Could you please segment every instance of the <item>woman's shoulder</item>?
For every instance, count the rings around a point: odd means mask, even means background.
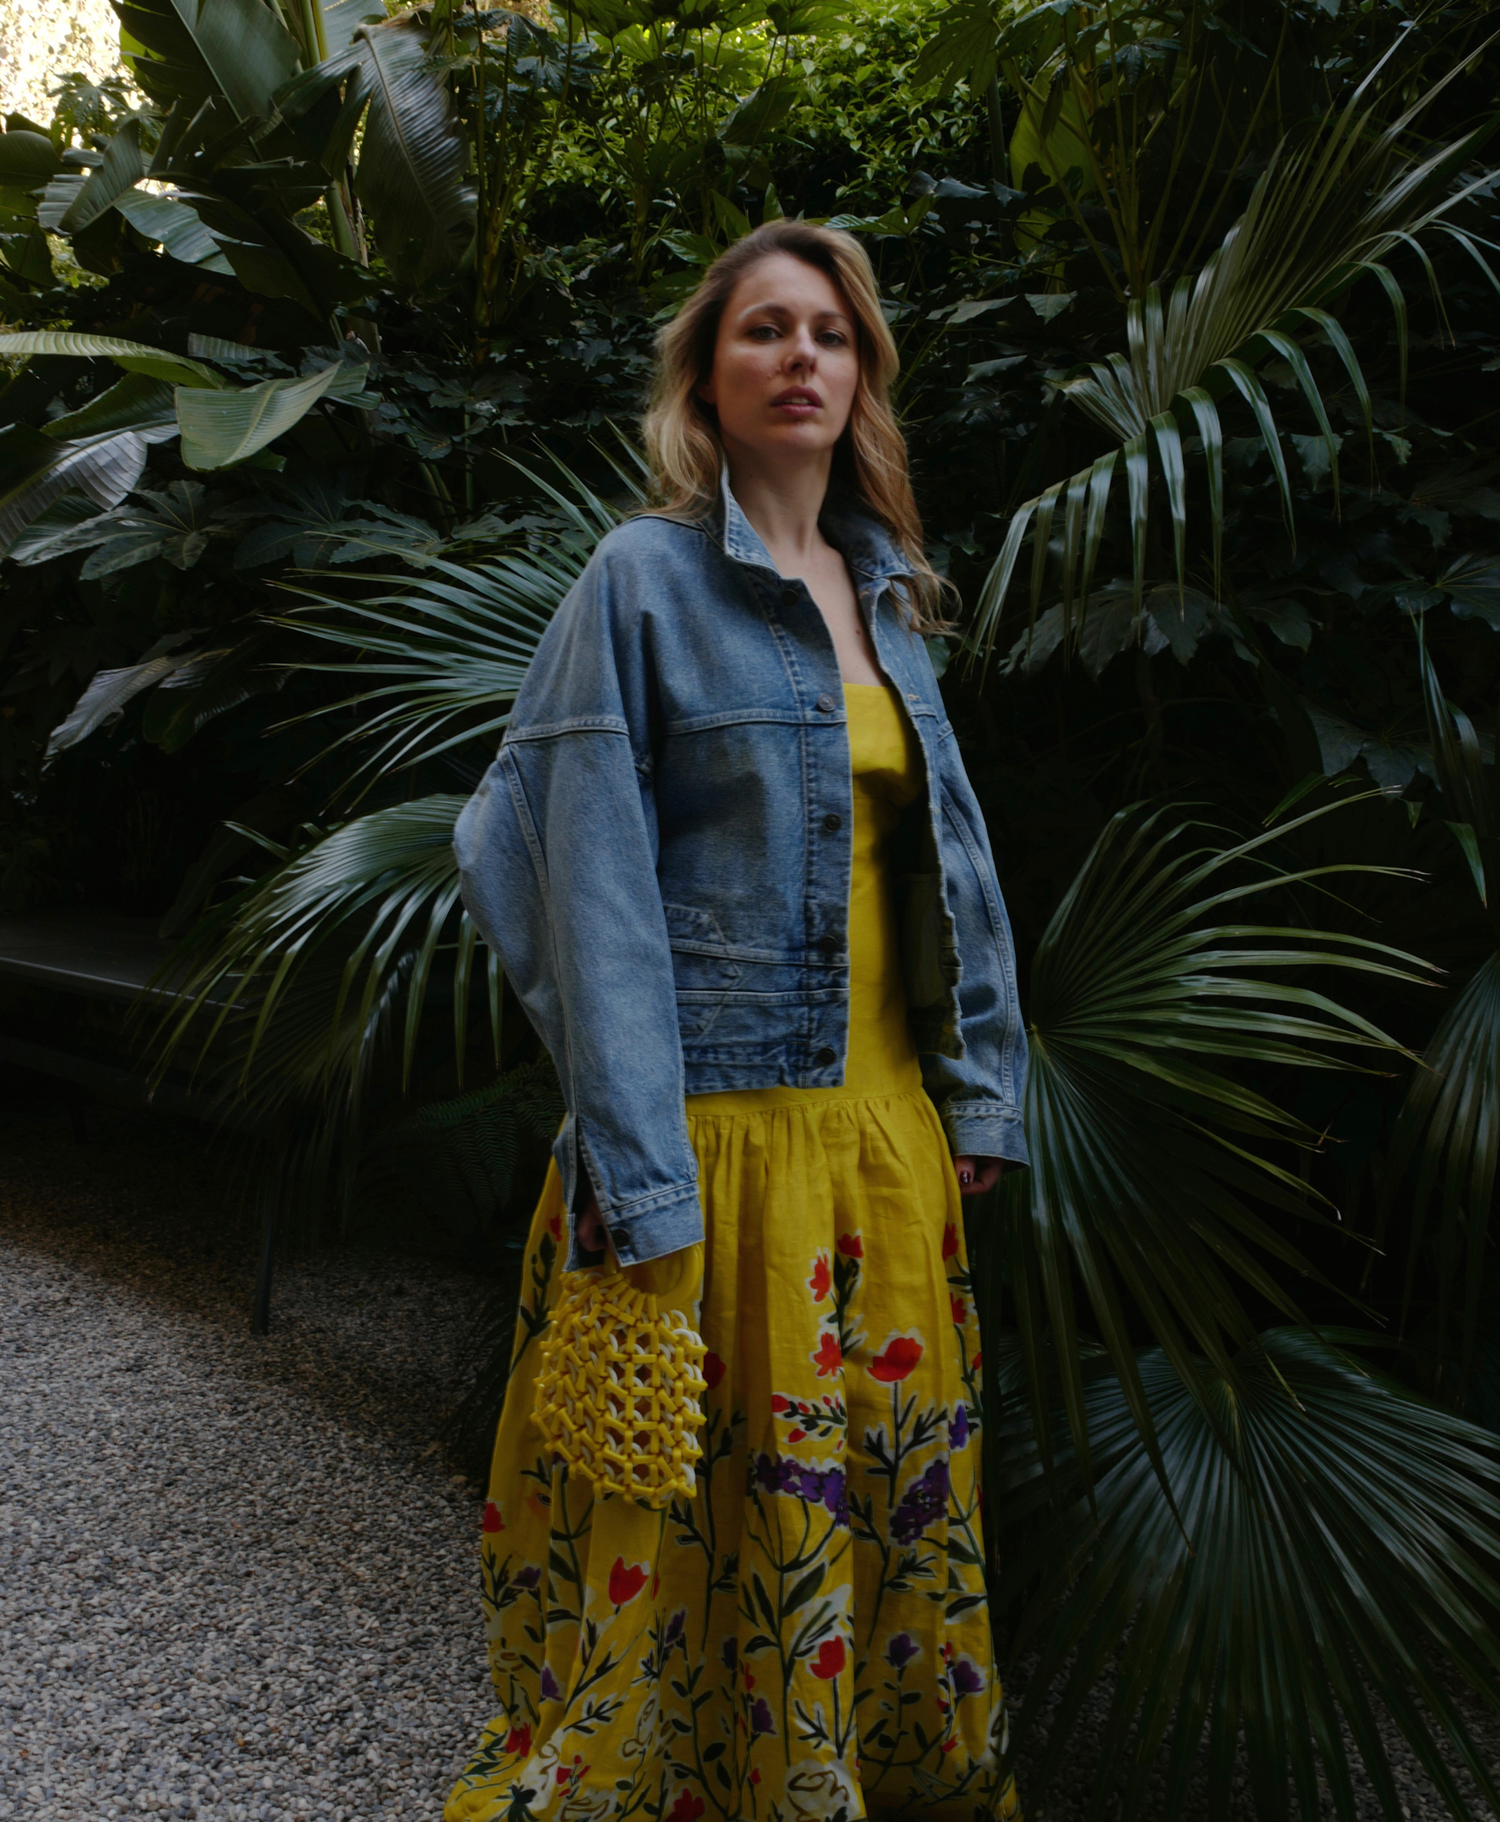
[[[596,559],[607,569],[625,571],[639,566],[700,560],[707,544],[705,528],[696,520],[657,513],[640,513],[628,518],[612,529],[601,539],[596,551]]]

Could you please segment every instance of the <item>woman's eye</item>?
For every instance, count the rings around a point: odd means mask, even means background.
[[[775,326],[767,322],[753,326],[748,332],[751,339],[762,341],[767,341],[774,338],[777,333]]]
[[[820,338],[827,346],[843,346],[847,339],[840,331],[826,330]]]

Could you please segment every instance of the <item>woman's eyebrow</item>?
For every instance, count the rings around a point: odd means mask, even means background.
[[[780,317],[786,317],[792,314],[789,307],[779,302],[769,301],[750,305],[740,312],[737,321],[756,314],[774,314]],[[836,309],[825,309],[814,312],[814,319],[820,321],[834,321],[848,323],[852,320],[846,313]]]

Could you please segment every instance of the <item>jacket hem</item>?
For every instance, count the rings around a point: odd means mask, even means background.
[[[622,1265],[641,1264],[705,1240],[703,1212],[697,1182],[693,1181],[607,1211],[602,1211],[618,1259]]]
[[[949,1102],[941,1111],[941,1119],[953,1155],[1002,1158],[1020,1164],[1029,1164],[1029,1154],[1020,1109],[987,1101]]]

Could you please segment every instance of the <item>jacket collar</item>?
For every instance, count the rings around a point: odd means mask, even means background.
[[[867,582],[910,574],[911,564],[877,520],[848,500],[830,493],[818,522],[827,540],[842,553],[851,570]],[[719,502],[705,524],[730,559],[741,563],[776,570],[764,543],[732,495],[727,464],[721,469]]]

